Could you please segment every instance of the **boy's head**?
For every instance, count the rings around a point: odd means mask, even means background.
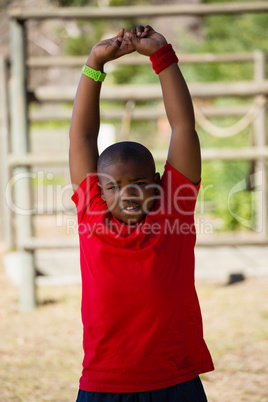
[[[124,141],[112,145],[104,150],[99,158],[97,168],[102,197],[106,201],[108,208],[115,218],[127,224],[134,224],[140,221],[151,209],[154,203],[157,186],[160,179],[159,174],[155,172],[155,163],[151,152],[145,147],[139,143],[128,141]]]

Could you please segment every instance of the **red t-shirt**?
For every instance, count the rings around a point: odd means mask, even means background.
[[[123,224],[111,215],[101,197],[96,171],[89,175],[79,186],[72,198],[77,207],[79,228],[82,283],[82,309],[84,358],[80,388],[85,391],[102,392],[138,392],[158,389],[174,385],[191,379],[200,374],[214,369],[210,354],[204,341],[200,308],[194,284],[194,249],[196,238],[194,223],[194,210],[199,187],[192,184],[167,162],[161,182],[161,190],[152,211],[138,224],[134,226]]]

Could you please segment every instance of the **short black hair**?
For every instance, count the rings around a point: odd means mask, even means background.
[[[153,157],[151,153],[148,148],[139,143],[130,141],[121,141],[123,142],[118,142],[108,147],[103,151],[99,157],[97,165],[97,173],[103,171],[106,167],[119,162],[126,162],[130,160],[133,160],[151,165],[153,173],[155,173],[155,162]]]

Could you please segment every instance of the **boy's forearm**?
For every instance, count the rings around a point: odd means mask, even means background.
[[[159,73],[159,77],[162,89],[164,102],[167,116],[172,129],[173,130],[178,130],[180,129],[187,130],[185,129],[194,131],[195,127],[195,121],[192,100],[189,91],[188,87],[180,70],[177,64],[175,62]]]
[[[159,73],[159,77],[161,83],[166,112],[172,131],[167,159],[170,164],[191,182],[196,184],[200,181],[201,173],[201,164],[200,143],[195,128],[195,121],[192,100],[186,83],[177,63],[173,63]]]
[[[96,82],[91,78],[82,75],[78,87],[75,99],[71,126],[70,135],[73,133],[80,136],[90,138],[96,138],[98,134],[100,121],[99,111],[99,107],[101,84],[100,82]],[[124,33],[123,27],[116,36],[110,39],[103,40],[95,45],[92,49],[86,64],[95,70],[103,72],[103,68],[106,63],[124,55],[133,52],[134,48],[128,41],[123,39]]]
[[[101,86],[101,82],[97,82],[90,78],[82,74],[80,80],[77,90],[74,103],[71,125],[70,130],[70,136],[73,134],[77,136],[85,137],[90,138],[97,138],[99,130],[100,120],[100,115],[99,106]],[[99,63],[90,55],[86,64],[92,68],[98,71],[103,71],[103,66]]]

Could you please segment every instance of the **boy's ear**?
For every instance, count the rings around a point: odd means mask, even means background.
[[[158,184],[160,183],[160,175],[157,171],[157,173],[155,173],[154,180],[155,183]]]
[[[101,197],[105,202],[106,200],[103,192],[103,188],[101,184],[99,183],[98,184],[99,188],[100,188],[101,193]]]

